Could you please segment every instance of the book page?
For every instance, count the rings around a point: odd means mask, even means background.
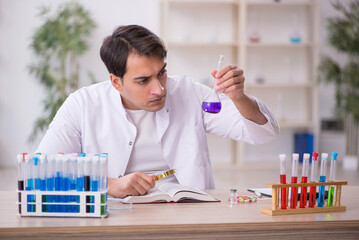
[[[140,196],[128,196],[123,199],[125,203],[126,202],[139,203],[150,202],[163,201],[168,202],[166,201],[171,201],[171,197],[165,192],[160,189],[155,187],[155,188],[150,189],[150,190],[147,194]]]
[[[168,194],[173,198],[177,193],[182,192],[192,192],[201,195],[208,195],[208,194],[196,188],[185,186],[173,183],[165,183],[161,185],[160,184],[159,189]]]

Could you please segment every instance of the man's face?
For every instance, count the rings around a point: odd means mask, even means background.
[[[144,110],[153,112],[161,110],[164,107],[166,98],[166,80],[167,82],[166,64],[160,57],[148,57],[135,54],[130,54],[127,60],[127,67],[125,75],[123,77],[123,82],[118,78],[115,84],[111,76],[111,79],[114,86],[120,93],[124,107],[131,110]]]

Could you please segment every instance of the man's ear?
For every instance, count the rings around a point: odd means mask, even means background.
[[[115,75],[111,73],[110,75],[110,79],[112,84],[114,88],[120,92],[123,90],[123,87],[121,79]]]

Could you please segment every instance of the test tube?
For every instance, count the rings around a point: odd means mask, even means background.
[[[41,183],[40,176],[40,167],[38,155],[34,155],[36,156],[32,157],[33,169],[32,167],[33,174],[33,178],[35,182],[35,190],[40,190]]]
[[[24,189],[25,170],[25,155],[23,154],[19,154],[17,155],[18,165],[18,189],[19,191],[23,191]]]
[[[317,152],[313,152],[312,157],[311,178],[310,181],[313,182],[317,182],[318,180],[318,154]],[[316,186],[311,186],[310,189],[309,201],[308,205],[311,209],[312,208],[315,206],[316,198]]]
[[[64,154],[60,153],[56,155],[55,160],[55,191],[60,191],[62,190],[62,186],[63,182],[62,179],[63,175],[62,168],[62,158]]]
[[[322,153],[321,158],[320,178],[319,182],[325,182],[326,180],[326,172],[327,164],[328,154],[326,153]],[[325,186],[323,185],[321,186],[319,186],[318,204],[318,207],[323,207],[324,203],[325,195]]]
[[[100,159],[100,191],[104,191],[107,190],[107,154],[101,154]]]
[[[77,158],[77,172],[76,189],[78,191],[84,191],[84,160],[85,154],[81,152]]]
[[[301,183],[307,183],[308,179],[309,171],[309,164],[310,154],[306,153],[303,156],[302,176],[302,180]],[[307,187],[301,187],[300,204],[300,208],[305,208],[306,204],[307,196]]]
[[[49,191],[54,191],[55,179],[55,160],[53,155],[49,155],[48,157],[47,155],[47,167],[46,176],[47,174],[46,181],[46,190]]]
[[[92,168],[91,157],[89,156],[85,156],[84,159],[84,191],[90,191],[91,183],[91,166]]]
[[[25,163],[26,179],[26,185],[25,189],[28,191],[34,190],[34,184],[32,174],[32,160],[29,155],[26,155],[25,158]]]
[[[335,180],[336,170],[336,162],[338,153],[336,152],[332,152],[332,157],[331,161],[329,177],[329,181],[333,181]],[[328,196],[327,205],[328,207],[332,207],[333,206],[334,192],[334,187],[332,184],[328,189]]]
[[[280,183],[282,184],[286,184],[286,154],[281,154],[279,155],[280,161]],[[281,209],[286,209],[287,205],[287,193],[286,188],[281,188]]]
[[[299,154],[295,153],[293,154],[292,155],[292,172],[291,183],[297,183],[298,168]],[[291,190],[291,201],[290,208],[295,209],[297,205],[297,197],[298,191],[297,187],[292,187]]]
[[[70,165],[69,171],[70,189],[71,190],[76,190],[76,184],[77,166],[77,155],[78,154],[74,153],[72,155],[71,153],[69,165]]]
[[[32,163],[32,159],[29,155],[25,155],[25,162],[26,180],[26,185],[25,187],[26,191],[30,191],[34,190],[34,182],[32,169],[33,169]],[[27,203],[35,202],[35,195],[31,194],[27,195]],[[36,207],[35,206],[34,204],[27,204],[27,211],[30,212],[34,212]]]
[[[62,191],[69,191],[70,189],[69,171],[69,165],[70,161],[69,156],[68,154],[64,155],[63,154],[62,163]],[[65,203],[69,202],[69,196],[67,195],[63,195],[62,198],[62,202],[66,202]],[[66,213],[68,209],[66,208],[63,209]],[[63,206],[66,207],[68,206]]]
[[[99,191],[100,175],[100,158],[99,154],[95,154],[93,157],[92,166],[91,183],[91,191]]]
[[[39,156],[40,160],[40,167],[39,171],[40,185],[40,190],[42,191],[46,191],[46,170],[47,166],[46,159],[46,155],[41,155]]]
[[[24,187],[25,171],[25,164],[24,160],[25,160],[24,156],[26,156],[23,154],[19,154],[17,155],[18,165],[18,191],[24,191]],[[22,193],[18,192],[18,201],[19,203],[18,207],[18,211],[21,215],[21,194]]]

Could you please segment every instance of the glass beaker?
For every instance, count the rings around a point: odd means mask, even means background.
[[[214,83],[213,84],[213,89],[211,94],[206,97],[202,103],[202,107],[203,111],[210,113],[219,113],[221,109],[221,102],[217,91],[216,90],[216,80],[217,79],[213,78]],[[222,55],[221,54],[218,63],[217,71],[219,71],[221,69],[223,62],[224,56]]]

